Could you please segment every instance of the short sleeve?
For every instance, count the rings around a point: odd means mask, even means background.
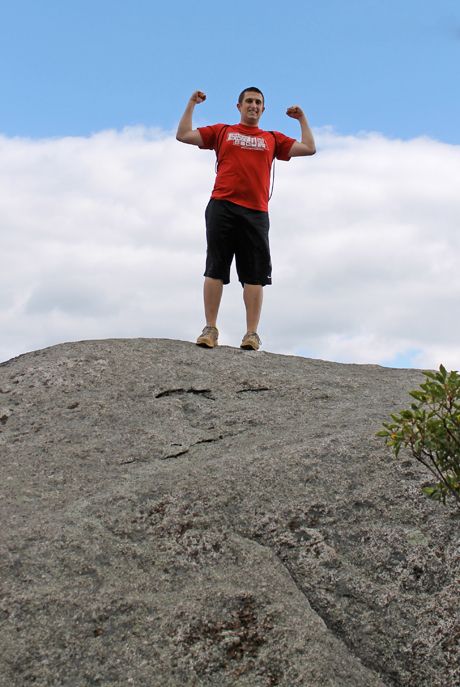
[[[276,159],[284,161],[289,161],[290,159],[289,153],[292,146],[295,143],[296,139],[291,138],[279,132],[273,131],[276,141]]]
[[[215,150],[219,134],[225,125],[223,124],[217,124],[210,126],[202,127],[198,127],[198,131],[200,132],[203,142],[203,146],[200,146],[201,149]]]

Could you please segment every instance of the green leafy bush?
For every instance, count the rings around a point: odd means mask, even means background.
[[[427,496],[445,504],[447,494],[452,494],[460,506],[460,376],[455,370],[448,374],[442,364],[438,372],[423,371],[427,379],[420,386],[422,390],[411,391],[410,395],[418,402],[411,403],[411,408],[392,415],[393,424],[382,423],[386,429],[378,432],[377,436],[386,437],[387,445],[393,448],[396,458],[403,447],[409,448],[414,458],[425,466],[439,482],[434,486],[426,486],[422,490]]]

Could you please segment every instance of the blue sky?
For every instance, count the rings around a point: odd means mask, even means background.
[[[391,138],[408,139],[424,135],[449,143],[460,144],[460,6],[457,0],[264,0],[225,2],[214,0],[157,2],[149,0],[2,0],[0,28],[0,132],[10,137],[18,135],[36,138],[88,134],[102,130],[140,124],[170,130],[176,125],[190,93],[196,86],[206,91],[209,101],[197,112],[200,124],[237,120],[235,105],[240,88],[258,84],[268,100],[263,125],[293,134],[296,125],[284,116],[285,107],[296,102],[303,106],[313,127],[332,126],[340,135],[375,130]]]

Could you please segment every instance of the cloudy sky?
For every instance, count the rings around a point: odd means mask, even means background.
[[[257,85],[265,92],[267,108],[260,125],[296,137],[298,124],[284,115],[287,106],[298,102],[305,110],[317,138],[316,156],[277,163],[275,190],[270,206],[274,285],[266,288],[260,332],[264,349],[339,361],[413,367],[460,367],[460,68],[460,8],[458,1],[388,0],[272,0],[226,3],[215,0],[155,2],[148,0],[18,0],[2,3],[0,30],[0,360],[64,341],[112,337],[163,337],[194,340],[203,326],[202,289],[205,243],[203,214],[214,180],[214,154],[178,143],[173,133],[190,94],[197,87],[206,91],[208,100],[196,110],[196,125],[237,121],[236,99],[243,86]],[[241,288],[234,277],[225,291],[219,323],[222,344],[239,345],[245,327]]]

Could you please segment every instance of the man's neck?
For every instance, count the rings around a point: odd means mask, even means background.
[[[245,127],[250,128],[258,129],[259,127],[259,123],[249,123],[242,121],[240,121],[240,125]]]

